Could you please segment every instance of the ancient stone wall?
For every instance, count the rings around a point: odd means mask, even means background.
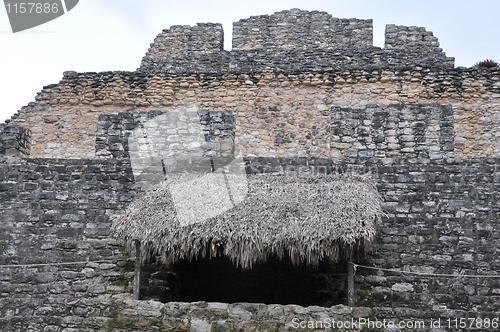
[[[176,55],[189,53],[190,54],[211,53],[223,51],[223,30],[221,24],[205,23],[199,23],[195,26],[176,25],[162,31],[155,39],[142,61],[141,66],[144,66],[159,59],[171,57],[175,57]]]
[[[373,157],[419,157],[435,159],[441,159],[447,157],[453,157],[454,147],[454,114],[451,106],[436,104],[394,104],[386,106],[370,105],[361,109],[334,107],[331,113],[331,156],[336,152],[339,158],[356,156]]]
[[[114,246],[120,245],[110,240],[108,230],[107,216],[121,209],[133,199],[136,188],[129,162],[120,160],[36,159],[14,161],[2,160],[0,178],[2,182],[1,193],[3,238],[2,239],[2,264],[30,264],[62,262],[79,256],[86,259],[98,259],[112,254]]]
[[[40,332],[46,326],[58,326],[75,327],[80,324],[97,327],[101,324],[98,318],[103,311],[110,311],[109,302],[114,295],[129,292],[133,266],[121,243],[110,237],[108,216],[124,208],[132,199],[136,190],[129,163],[116,160],[110,161],[96,160],[26,159],[12,163],[3,159],[0,165],[0,264],[0,326],[2,331],[26,331],[32,328]]]
[[[447,58],[443,52],[430,51],[425,53],[417,53],[409,49],[383,49],[376,47],[368,47],[360,49],[345,48],[305,50],[297,49],[269,49],[224,51],[219,53],[202,54],[192,53],[186,53],[178,56],[159,59],[152,62],[145,63],[137,70],[143,72],[152,72],[159,71],[167,73],[183,74],[190,73],[220,74],[229,73],[248,75],[255,73],[271,71],[277,73],[304,73],[309,72],[352,69],[350,70],[391,68],[412,69],[416,67],[429,68],[454,68],[454,58]]]
[[[293,73],[269,73],[211,75],[207,74],[178,75],[174,74],[117,72],[101,73],[67,73],[60,84],[46,87],[37,97],[37,103],[26,107],[8,123],[29,129],[33,131],[31,157],[61,157],[82,158],[94,156],[96,128],[100,114],[157,110],[162,111],[177,111],[182,108],[193,108],[214,111],[232,111],[236,120],[236,142],[244,155],[252,154],[260,156],[306,156],[329,157],[334,146],[330,145],[327,136],[331,106],[362,108],[369,104],[386,105],[397,103],[438,103],[452,106],[454,112],[455,156],[461,158],[468,156],[497,156],[500,152],[499,131],[500,89],[500,69],[466,69],[459,68],[452,70],[440,70],[426,69],[394,71],[390,70],[357,70]],[[283,135],[287,136],[285,142],[278,139]],[[312,132],[322,133],[317,139]]]
[[[15,157],[24,157],[30,155],[31,143],[31,131],[22,127],[16,126],[8,126],[4,124],[0,124],[0,155],[5,155]]]
[[[258,331],[262,330],[271,331],[341,331],[345,330],[360,331],[391,331],[397,329],[415,331],[458,330],[460,323],[455,324],[455,317],[458,322],[474,320],[477,316],[466,311],[439,309],[428,309],[423,314],[403,308],[372,308],[362,307],[352,308],[341,305],[325,308],[315,306],[305,307],[294,305],[270,305],[247,303],[239,303],[233,304],[200,302],[194,303],[173,303],[162,304],[155,302],[144,302],[125,300],[126,306],[121,307],[120,317],[108,320],[108,326],[112,326],[119,331],[161,329],[183,331],[227,331],[234,332],[243,330]],[[491,326],[496,326],[498,316],[493,313],[478,313],[483,319],[478,320],[482,330],[495,331]]]
[[[257,327],[271,326],[276,330],[291,329],[290,315],[296,315],[303,320],[313,320],[326,318],[419,319],[429,324],[431,320],[461,317],[495,319],[500,308],[500,282],[498,276],[498,243],[500,236],[497,220],[500,214],[499,198],[500,162],[497,158],[458,160],[419,158],[386,159],[353,157],[345,159],[347,171],[374,177],[383,199],[387,216],[383,219],[373,252],[356,252],[355,263],[362,265],[356,268],[356,308],[336,307],[331,308],[248,304],[235,305],[198,303],[188,304],[131,301],[130,286],[133,268],[130,257],[121,244],[109,237],[109,215],[121,210],[139,193],[127,159],[85,160],[27,159],[13,164],[4,158],[0,164],[0,199],[2,234],[0,241],[1,326],[3,331],[21,331],[46,328],[50,331],[82,331],[146,329],[155,326],[186,331],[201,321],[213,327],[223,324],[230,330],[245,325]],[[327,170],[332,161],[311,158],[250,158],[246,162],[250,172],[321,172]],[[373,270],[362,266],[386,269]]]
[[[373,33],[372,20],[346,19],[334,18],[326,12],[312,11],[302,11],[298,9],[293,9],[269,15],[253,16],[247,19],[243,19],[233,24],[233,33],[232,46],[233,50],[268,49],[311,49],[318,48],[322,49],[337,48],[359,48],[373,46]]]
[[[410,49],[416,52],[440,52],[443,50],[439,46],[438,38],[434,37],[433,32],[429,32],[423,27],[415,27],[399,26],[390,24],[386,26],[385,37],[385,48],[392,49],[390,48]]]
[[[233,23],[233,47],[231,51],[221,51],[221,28],[214,29],[213,25],[183,26],[175,26],[159,35],[144,58],[139,70],[144,71],[160,70],[175,73],[189,73],[193,72],[214,73],[228,72],[249,73],[268,71],[303,72],[316,68],[321,70],[340,69],[355,69],[415,67],[454,68],[454,58],[448,58],[439,46],[437,39],[423,28],[388,25],[386,31],[387,47],[383,49],[373,46],[372,20],[346,19],[333,18],[330,14],[323,12],[293,9],[268,15],[255,16]],[[201,45],[200,40],[206,41],[209,45]],[[200,45],[207,47],[200,52]],[[167,40],[175,40],[171,46]],[[159,50],[171,48],[169,52]]]
[[[467,310],[474,312],[494,312],[500,310],[500,284],[498,256],[500,205],[498,199],[500,184],[499,158],[485,158],[461,160],[451,159],[432,160],[423,158],[402,158],[386,164],[382,158],[347,158],[348,171],[369,174],[378,184],[378,189],[384,199],[384,206],[387,216],[380,225],[376,249],[368,258],[363,258],[360,264],[410,272],[405,274],[359,268],[360,273],[357,277],[358,287],[358,305],[378,306],[383,303],[395,307],[406,307],[416,310],[436,309]],[[491,277],[475,278],[479,274]],[[464,277],[454,277],[450,275],[464,275]]]
[[[234,156],[234,143],[235,119],[231,111],[181,110],[177,112],[164,112],[156,111],[133,113],[120,113],[100,116],[97,126],[96,143],[96,156],[103,158],[130,158],[130,143],[134,140],[136,144],[149,144],[157,150],[165,153],[164,157],[187,155],[202,157],[221,157]]]
[[[216,111],[232,111],[236,120],[235,141],[245,155],[290,156],[296,155],[326,157],[338,154],[327,137],[329,123],[327,111],[333,106],[357,108],[372,104],[385,105],[393,103],[438,103],[452,105],[455,113],[456,156],[493,156],[499,153],[496,113],[500,79],[498,70],[453,69],[453,58],[447,58],[430,32],[420,28],[389,25],[387,29],[387,47],[383,49],[371,46],[372,20],[337,19],[324,12],[293,10],[255,17],[234,23],[234,51],[222,51],[223,33],[220,24],[199,24],[195,26],[174,26],[157,36],[137,72],[66,73],[60,83],[45,87],[36,99],[12,118],[10,124],[24,127],[33,131],[32,157],[55,157],[88,158],[94,156],[95,134],[99,115],[124,112],[177,111],[182,108]]]
[[[336,158],[358,156],[393,157],[420,157],[438,159],[453,157],[454,147],[454,127],[453,109],[449,106],[438,104],[394,104],[386,106],[369,105],[365,108],[357,109],[334,107],[330,110],[329,130],[325,130],[325,124],[318,125],[305,137],[315,140],[323,137],[330,146],[330,156]],[[235,119],[231,112],[188,111],[182,110],[178,112],[163,112],[155,111],[135,113],[120,113],[116,115],[102,115],[99,119],[96,140],[96,157],[129,157],[129,140],[135,140],[132,133],[140,127],[144,127],[140,140],[162,152],[165,158],[181,154],[194,156],[191,145],[200,143],[204,146],[196,145],[195,150],[199,149],[198,157],[210,157],[233,156],[238,148],[234,143]],[[289,133],[278,127],[275,130],[275,144],[283,144],[292,142],[294,133]],[[260,114],[272,113],[279,114],[279,108],[271,108],[267,110],[262,110]],[[203,135],[202,139],[195,143],[196,139],[195,135]],[[189,122],[190,112],[195,117]]]
[[[172,330],[183,331],[296,330],[289,320],[357,319],[422,319],[426,327],[411,330],[433,331],[431,322],[441,318],[441,328],[453,330],[455,318],[489,319],[490,327],[476,327],[492,331],[500,309],[499,251],[500,185],[500,68],[453,68],[453,59],[447,58],[431,33],[422,28],[387,26],[385,49],[371,46],[371,21],[335,19],[326,13],[292,10],[236,22],[233,51],[222,51],[222,30],[219,24],[200,24],[195,27],[175,26],[159,35],[137,72],[65,73],[60,83],[46,86],[35,99],[0,128],[0,328],[4,331],[38,330],[63,332],[86,331]],[[237,156],[236,148],[244,158],[246,172],[287,174],[306,173],[352,172],[373,178],[383,199],[385,214],[372,252],[356,251],[356,308],[337,306],[330,308],[281,305],[130,301],[133,262],[122,243],[111,238],[109,216],[124,209],[142,190],[130,157],[142,147],[176,151],[180,147],[200,157]],[[136,137],[137,150],[130,149],[129,138],[139,127],[149,134]],[[150,141],[150,132],[164,141]],[[292,24],[296,30],[284,36]]]

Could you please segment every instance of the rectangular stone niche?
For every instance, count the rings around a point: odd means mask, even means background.
[[[331,157],[404,157],[430,159],[452,158],[454,151],[454,113],[451,105],[431,104],[394,104],[392,105],[368,105],[364,108],[356,109],[352,108],[332,107],[330,116],[331,140]]]

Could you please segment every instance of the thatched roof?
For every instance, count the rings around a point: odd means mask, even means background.
[[[198,257],[213,257],[223,254],[232,259],[236,264],[249,269],[253,263],[264,260],[271,255],[289,255],[295,264],[304,263],[316,266],[324,257],[335,261],[339,256],[339,249],[344,245],[353,245],[357,243],[370,243],[374,237],[377,223],[382,215],[381,198],[371,180],[361,176],[336,174],[329,175],[273,176],[247,175],[248,193],[241,203],[222,213],[201,222],[186,224],[179,220],[170,188],[173,180],[166,181],[161,187],[150,191],[134,201],[122,214],[112,216],[112,232],[116,237],[124,240],[128,248],[133,249],[135,240],[141,241],[141,255],[143,260],[152,255],[161,255],[166,263],[171,263],[181,259],[194,259]]]

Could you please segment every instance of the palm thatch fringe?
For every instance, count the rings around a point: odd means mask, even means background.
[[[324,258],[336,261],[339,257],[339,251],[342,246],[372,242],[376,231],[376,227],[383,213],[381,207],[381,199],[372,180],[361,176],[336,174],[332,175],[270,176],[252,175],[247,176],[248,193],[241,203],[222,213],[207,220],[186,225],[179,221],[169,186],[170,178],[161,186],[146,193],[135,201],[121,214],[112,216],[112,233],[118,238],[124,240],[129,250],[133,253],[135,239],[141,241],[141,259],[145,260],[152,255],[160,255],[167,264],[182,259],[192,260],[198,257],[212,257],[225,255],[232,259],[235,264],[244,268],[251,268],[254,263],[265,260],[272,254],[279,256],[289,255],[294,264],[304,263],[315,266]]]

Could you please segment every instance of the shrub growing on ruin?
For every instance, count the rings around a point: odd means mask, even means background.
[[[475,67],[485,68],[498,67],[500,66],[500,64],[494,60],[486,59],[486,60],[478,62],[475,65]]]

